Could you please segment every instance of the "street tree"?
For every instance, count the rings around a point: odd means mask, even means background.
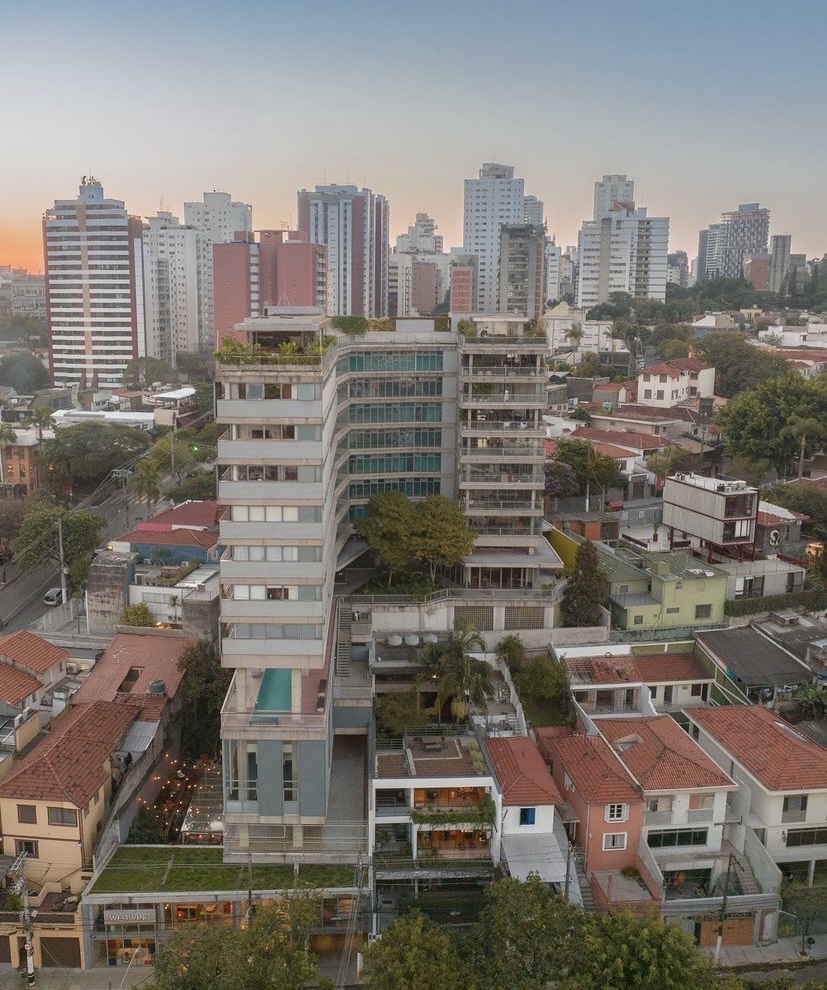
[[[11,424],[4,421],[0,421],[0,484],[6,484],[6,448],[17,442],[17,436],[16,432]]]
[[[38,389],[49,384],[49,373],[41,361],[31,353],[25,352],[18,352],[7,355],[0,360],[0,385],[11,386],[19,395],[30,395]]]
[[[602,617],[601,606],[607,605],[607,579],[600,569],[598,555],[593,543],[586,541],[577,550],[574,569],[568,576],[561,602],[561,610],[564,626],[595,626],[600,624]]]
[[[150,439],[144,431],[127,426],[94,422],[86,422],[57,430],[53,439],[45,439],[41,446],[41,458],[47,469],[45,476],[47,484],[52,487],[87,490],[95,487],[114,469],[133,461],[150,446]]]
[[[139,500],[145,500],[147,504],[147,517],[152,517],[153,509],[160,499],[162,494],[160,469],[157,463],[149,458],[144,458],[137,463],[129,480],[129,486],[134,497]]]
[[[525,882],[510,878],[496,881],[485,890],[477,933],[474,970],[480,990],[545,990],[550,981],[558,982],[570,972],[578,957],[578,936],[583,923],[583,913],[570,904],[567,899],[542,882],[536,874],[532,874]]]
[[[819,449],[827,436],[827,430],[823,421],[813,417],[805,418],[794,413],[781,431],[799,442],[798,467],[797,481],[801,481],[804,476],[805,461],[807,444],[810,444],[813,452]]]
[[[25,418],[24,423],[27,427],[33,427],[37,429],[38,437],[38,441],[42,443],[44,429],[51,428],[53,424],[52,417],[55,410],[48,406],[39,406],[32,409]]]
[[[365,516],[354,523],[355,531],[366,541],[371,552],[384,563],[388,571],[388,585],[391,585],[394,574],[404,570],[411,559],[413,550],[412,545],[414,526],[414,508],[409,499],[400,491],[390,491],[372,497],[367,504]]]
[[[716,979],[710,960],[698,952],[689,936],[678,927],[653,914],[642,921],[629,912],[613,911],[608,913],[587,915],[580,931],[580,947],[576,973],[569,974],[561,983],[561,990],[627,990],[630,986],[640,990],[714,990]]]
[[[37,493],[23,498],[0,498],[0,556],[5,557],[12,552],[12,546],[24,518],[35,508],[44,504]]]
[[[31,510],[21,522],[14,544],[14,551],[21,569],[30,570],[49,560],[58,565],[60,560],[59,522],[62,526],[64,561],[69,570],[70,584],[77,588],[85,578],[94,549],[99,543],[101,533],[106,525],[106,519],[98,515],[80,510],[70,511],[63,507],[40,505]]]
[[[412,551],[415,558],[428,566],[432,583],[435,582],[437,569],[455,567],[473,550],[475,537],[467,518],[461,508],[455,501],[439,495],[430,495],[416,506],[414,512]]]
[[[193,449],[195,445],[191,439],[176,435],[175,431],[170,430],[164,436],[160,437],[152,447],[148,458],[156,465],[160,473],[174,475],[179,482],[194,469],[197,462],[197,456],[199,452]]]
[[[369,990],[420,990],[425,987],[441,990],[471,990],[471,983],[458,955],[451,935],[447,930],[439,928],[420,912],[415,911],[397,918],[384,932],[381,940],[375,941],[364,950],[364,981]]]
[[[579,480],[570,464],[551,458],[545,462],[544,471],[545,494],[551,498],[566,498],[578,495],[580,489]]]
[[[178,716],[182,729],[182,747],[188,756],[196,758],[204,754],[214,754],[220,744],[220,710],[229,685],[231,671],[222,668],[219,654],[214,643],[203,639],[184,650],[179,660],[178,667],[184,674],[179,692],[182,701]]]

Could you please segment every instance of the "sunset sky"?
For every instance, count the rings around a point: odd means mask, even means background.
[[[544,200],[549,229],[562,244],[576,243],[577,227],[591,213],[593,184],[604,172],[624,172],[635,179],[638,204],[672,218],[670,248],[696,253],[698,229],[741,202],[758,201],[772,211],[771,233],[792,233],[794,252],[827,253],[827,132],[825,121],[827,6],[822,0],[790,0],[782,4],[705,0],[683,5],[648,2],[528,0],[515,4],[435,0],[319,0],[303,4],[281,0],[199,0],[39,0],[3,9],[0,223],[0,262],[41,271],[40,216],[55,198],[74,198],[81,175],[92,173],[135,214],[148,215],[162,207],[182,216],[184,202],[216,188],[252,204],[257,229],[296,221],[296,190],[326,181],[367,185],[389,198],[392,237],[406,228],[420,209],[435,217],[448,246],[461,244],[463,178],[476,175],[483,160],[513,164],[530,192]]]

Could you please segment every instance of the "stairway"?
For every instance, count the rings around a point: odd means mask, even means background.
[[[583,903],[583,910],[588,913],[594,913],[596,909],[595,903],[590,884],[581,861],[580,855],[576,855],[575,858],[576,873]]]
[[[339,599],[337,603],[337,637],[335,663],[335,674],[340,677],[350,677],[351,669],[352,643],[351,635],[352,615],[351,605],[349,599]]]

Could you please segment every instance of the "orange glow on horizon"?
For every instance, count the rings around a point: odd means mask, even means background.
[[[31,273],[42,273],[44,269],[43,256],[43,249],[40,230],[36,228],[34,232],[17,233],[0,230],[0,266],[8,266],[27,269]]]

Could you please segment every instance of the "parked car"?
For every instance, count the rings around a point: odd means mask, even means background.
[[[63,593],[61,587],[51,588],[44,594],[43,601],[46,605],[53,606],[59,606],[63,601]]]
[[[606,511],[612,512],[624,510],[624,501],[621,499],[612,499],[607,502],[606,507]]]

